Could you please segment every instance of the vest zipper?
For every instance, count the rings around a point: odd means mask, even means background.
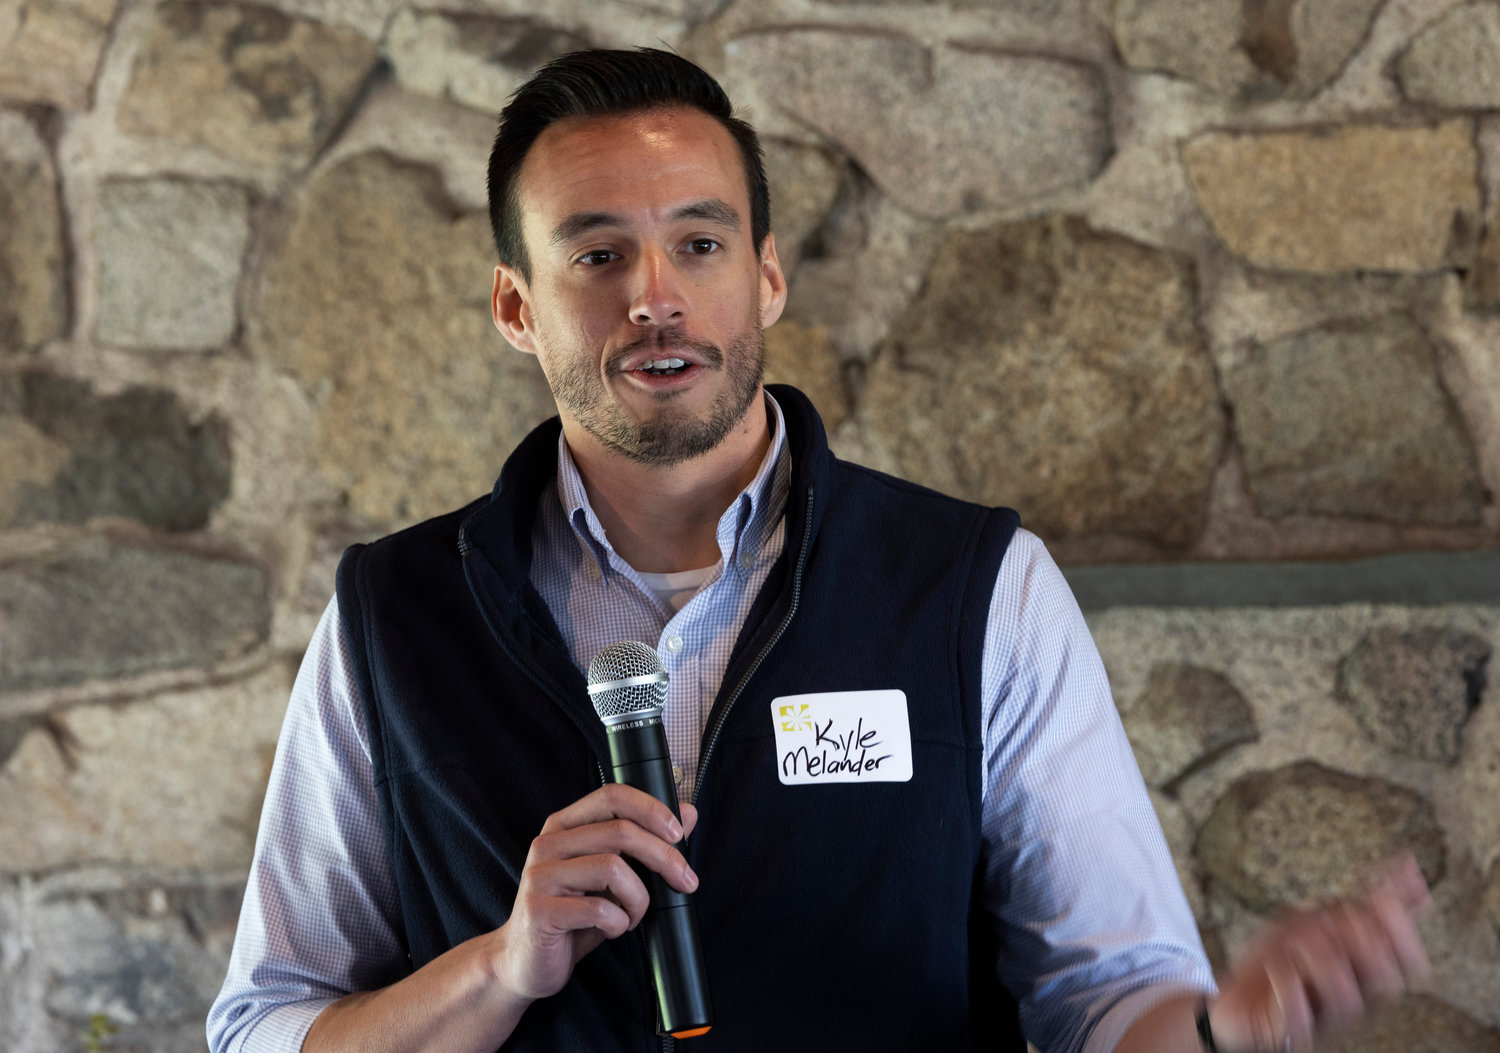
[[[803,573],[811,542],[811,530],[814,506],[814,488],[809,487],[807,494],[807,508],[802,541],[792,582],[792,597],[790,607],[773,635],[735,686],[717,720],[707,746],[700,759],[691,803],[696,805],[703,786],[707,767],[712,756],[723,727],[734,704],[761,664],[783,635],[799,607]]]
[[[735,686],[717,720],[707,746],[701,756],[691,804],[696,805],[703,786],[705,773],[725,722],[734,704],[751,678],[783,635],[799,607],[803,572],[810,545],[813,511],[814,487],[808,489],[807,509],[802,542],[793,576],[791,605],[776,631]],[[670,1035],[662,1036],[662,1053],[673,1053],[676,1043]]]

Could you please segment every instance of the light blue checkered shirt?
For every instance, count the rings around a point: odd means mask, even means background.
[[[1021,529],[1010,544],[994,586],[983,657],[985,902],[1001,935],[1000,977],[1019,999],[1024,1031],[1046,1051],[1108,1051],[1149,1005],[1184,990],[1213,990],[1213,979],[1165,842],[1118,718],[1100,658],[1062,575],[1037,537]],[[296,680],[271,775],[228,976],[208,1019],[209,1046],[215,1051],[297,1051],[316,1014],[336,999],[400,973],[406,960],[357,682],[342,643],[336,601],[325,611]],[[664,720],[682,799],[691,799],[701,735],[741,625],[784,545],[783,509],[792,472],[780,410],[769,396],[774,438],[756,476],[718,521],[720,564],[699,591],[676,613],[610,546],[565,443],[559,440],[557,481],[538,515],[532,576],[581,669],[606,645],[628,638],[655,643],[670,677]]]

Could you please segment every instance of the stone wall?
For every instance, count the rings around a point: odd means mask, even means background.
[[[770,372],[813,393],[842,454],[969,497],[1017,506],[1075,577],[1208,945],[1221,961],[1277,905],[1330,894],[1393,848],[1414,850],[1434,887],[1432,994],[1385,1017],[1348,1049],[1500,1050],[1500,717],[1483,684],[1500,628],[1500,33],[1500,4],[1446,0],[557,0],[195,2],[188,0],[0,0],[0,1050],[201,1049],[203,1011],[221,979],[286,691],[344,545],[468,500],[488,488],[505,449],[551,408],[539,371],[490,328],[482,169],[497,107],[535,65],[577,45],[669,45],[717,73],[766,138],[780,252],[792,279],[787,318],[768,332]]]

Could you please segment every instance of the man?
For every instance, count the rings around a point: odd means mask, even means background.
[[[1055,566],[1011,512],[969,505],[834,460],[812,407],[793,389],[762,390],[763,327],[776,322],[786,298],[757,141],[708,74],[670,53],[582,52],[555,61],[519,91],[503,114],[489,173],[498,254],[493,319],[512,346],[538,357],[560,411],[511,454],[491,497],[345,555],[335,597],[303,665],[277,755],[229,977],[208,1022],[214,1050],[656,1049],[649,973],[634,930],[649,902],[631,859],[697,899],[717,1021],[701,1050],[1022,1048],[1016,1025],[1044,1049],[1188,1051],[1305,1048],[1316,1031],[1358,1017],[1367,998],[1398,991],[1426,966],[1411,917],[1426,891],[1408,860],[1358,899],[1280,922],[1218,996],[1086,628]],[[789,695],[895,687],[905,692],[910,780],[789,786],[775,759],[772,704]],[[604,732],[588,706],[581,672],[600,647],[628,637],[656,642],[672,678],[665,712],[683,819],[642,793],[606,782]]]

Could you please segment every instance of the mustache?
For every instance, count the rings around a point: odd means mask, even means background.
[[[723,352],[718,346],[711,343],[694,340],[688,337],[680,330],[657,330],[611,352],[608,359],[608,365],[611,370],[619,370],[627,359],[643,351],[654,351],[670,353],[674,351],[686,351],[695,359],[710,367],[719,368],[723,366]]]

